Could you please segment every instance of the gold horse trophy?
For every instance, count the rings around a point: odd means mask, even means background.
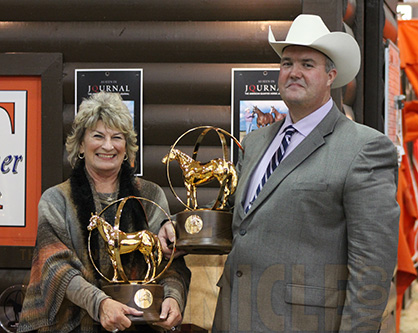
[[[119,230],[120,220],[124,206],[128,200],[135,199],[142,205],[142,201],[148,202],[159,208],[165,215],[168,220],[174,225],[169,216],[159,205],[151,200],[140,197],[129,196],[115,201],[110,204],[106,207],[98,214],[92,214],[87,228],[89,232],[88,243],[88,250],[91,262],[96,270],[109,284],[102,287],[102,289],[107,295],[120,302],[143,312],[143,317],[128,316],[132,322],[136,323],[147,322],[155,322],[160,320],[159,318],[164,294],[162,286],[155,282],[166,270],[170,266],[173,259],[173,254],[165,267],[158,273],[158,266],[162,263],[163,255],[161,245],[157,236],[148,230],[139,231],[128,233]],[[90,245],[92,232],[96,227],[103,240],[113,268],[113,278],[106,277],[97,267],[93,258]],[[138,251],[142,254],[147,265],[146,273],[143,279],[133,281],[129,280],[124,270],[121,259],[121,255],[133,252]],[[114,226],[107,222],[102,216],[107,209],[118,202],[119,204],[116,211]]]
[[[181,203],[185,206],[185,210],[176,214],[175,221],[177,237],[176,248],[194,254],[225,254],[230,252],[232,244],[232,214],[228,205],[228,199],[235,191],[238,179],[237,172],[234,165],[228,158],[228,151],[225,134],[242,150],[239,141],[223,129],[210,126],[200,126],[189,130],[179,137],[172,146],[168,154],[161,160],[167,167],[167,176],[171,191]],[[199,147],[204,137],[211,131],[215,131],[219,138],[222,145],[223,158],[215,158],[206,163],[202,163],[196,160]],[[197,187],[217,179],[219,186],[218,195],[213,204],[208,208],[199,207],[197,200]],[[187,204],[176,194],[171,181],[169,165],[170,161],[177,161],[182,172],[183,181],[187,194]],[[175,148],[180,140],[190,132],[202,130],[194,146],[193,157]]]

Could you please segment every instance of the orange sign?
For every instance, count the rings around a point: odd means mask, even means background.
[[[41,194],[42,171],[41,126],[42,115],[41,104],[41,76],[2,76],[0,80],[0,205],[0,246],[34,246],[36,238],[37,226],[37,207]]]

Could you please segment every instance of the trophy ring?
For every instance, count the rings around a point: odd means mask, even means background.
[[[169,152],[162,160],[166,165],[167,178],[171,191],[180,203],[185,207],[184,211],[176,214],[177,248],[193,254],[224,254],[230,252],[232,241],[232,233],[231,229],[232,217],[231,208],[228,208],[228,197],[234,193],[237,185],[238,177],[234,164],[228,159],[228,149],[225,136],[229,137],[242,151],[243,149],[238,140],[225,130],[211,126],[200,126],[191,129],[182,134],[171,147]],[[216,131],[222,146],[223,158],[219,158],[203,163],[197,161],[198,150],[204,138],[211,131]],[[210,208],[199,208],[197,202],[197,186],[207,183],[216,179],[219,183],[219,190],[216,198]],[[187,192],[187,204],[183,201],[175,191],[171,180],[169,163],[174,160],[178,162],[183,173],[183,179]],[[198,130],[202,130],[195,143],[192,157],[175,148],[181,139],[190,133]]]
[[[165,212],[163,208],[153,201],[146,198],[131,196],[119,199],[106,206],[99,214],[92,215],[88,228],[89,232],[88,241],[88,251],[91,262],[93,266],[100,276],[110,283],[102,287],[103,291],[114,299],[120,302],[143,312],[143,317],[128,316],[132,322],[136,323],[160,321],[161,306],[164,296],[163,287],[155,282],[168,268],[171,264],[174,258],[174,250],[173,252],[164,268],[157,275],[157,269],[162,260],[162,251],[160,242],[158,236],[146,230],[128,233],[119,230],[121,217],[124,205],[129,199],[135,199],[142,205],[142,201],[146,201],[154,205],[161,210],[174,229],[174,225],[169,215]],[[91,246],[91,240],[92,230],[96,228],[102,230],[107,230],[107,232],[99,232],[103,239],[114,270],[114,275],[112,279],[104,275],[96,265],[92,255]],[[147,273],[143,280],[129,280],[124,270],[121,258],[121,254],[133,252],[139,250],[144,256],[147,267]],[[112,226],[102,218],[103,213],[110,207],[119,202],[116,212],[114,226]],[[173,244],[175,250],[176,244],[176,240]]]

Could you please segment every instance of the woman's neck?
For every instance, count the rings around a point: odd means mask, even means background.
[[[101,193],[112,193],[118,190],[119,174],[119,172],[111,173],[112,174],[100,175],[98,174],[86,167],[86,170],[92,181],[94,185],[96,192]]]

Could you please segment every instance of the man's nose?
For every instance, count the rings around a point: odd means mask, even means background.
[[[293,65],[291,69],[290,74],[291,77],[300,78],[302,75],[301,67],[297,65]]]

